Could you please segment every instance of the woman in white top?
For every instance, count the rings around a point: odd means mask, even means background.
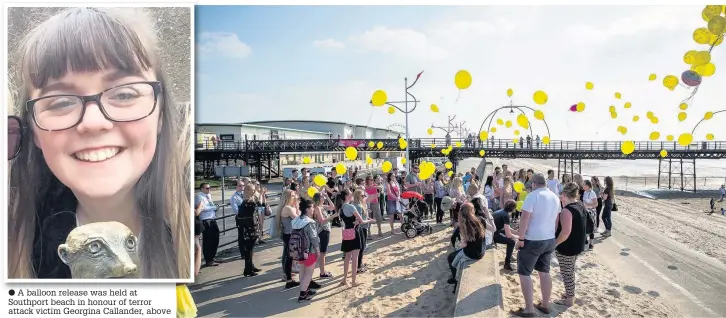
[[[590,180],[585,180],[583,183],[583,190],[582,201],[585,206],[590,219],[594,221],[597,217],[595,215],[595,210],[597,206],[597,195],[592,189],[592,185]],[[594,234],[597,229],[593,225],[593,229],[591,233],[589,233],[589,250],[593,250],[594,246],[593,247]]]
[[[484,196],[486,197],[488,205],[491,209],[496,210],[495,198],[495,194],[494,177],[490,176],[488,176],[484,187]]]

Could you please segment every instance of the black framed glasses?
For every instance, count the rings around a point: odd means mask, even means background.
[[[26,109],[31,115],[36,126],[40,129],[46,131],[58,131],[73,128],[82,122],[86,109],[86,105],[90,102],[96,102],[105,118],[113,122],[131,122],[140,120],[147,117],[153,113],[157,105],[158,97],[162,91],[162,84],[157,81],[145,81],[125,84],[113,87],[94,95],[83,96],[68,94],[52,95],[26,101]]]
[[[16,116],[8,116],[8,160],[14,159],[19,153],[21,149],[22,144],[25,133],[25,126],[23,126],[20,118]]]

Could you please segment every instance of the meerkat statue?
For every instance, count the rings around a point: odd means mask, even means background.
[[[65,244],[61,244],[58,248],[58,254],[60,258],[71,270],[72,278],[77,279],[133,278],[138,278],[140,260],[138,254],[138,239],[127,226],[118,222],[98,222],[77,227],[70,232],[66,239]]]

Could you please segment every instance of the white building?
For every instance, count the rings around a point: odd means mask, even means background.
[[[303,120],[281,120],[279,121],[262,121],[248,122],[244,124],[260,125],[285,128],[292,129],[314,131],[323,131],[331,133],[332,138],[336,138],[351,139],[394,139],[398,137],[399,133],[391,130],[360,125],[356,125],[342,122]]]
[[[296,129],[262,125],[250,124],[227,124],[201,123],[196,125],[197,131],[205,132],[204,136],[209,137],[209,134],[214,134],[220,140],[228,141],[255,140],[286,139],[327,139],[331,138],[331,132]]]

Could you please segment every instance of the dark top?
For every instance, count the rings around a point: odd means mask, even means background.
[[[556,250],[561,254],[567,256],[572,256],[579,255],[582,251],[583,253],[586,240],[586,222],[587,220],[586,209],[584,205],[581,201],[576,201],[578,202],[570,203],[564,207],[572,214],[572,227],[571,232],[567,239],[559,245],[557,246]],[[555,236],[557,237],[561,231],[561,226],[558,222]]]
[[[44,202],[38,202],[32,256],[32,265],[38,279],[72,279],[70,269],[59,257],[57,251],[59,245],[64,243],[71,231],[77,227],[76,210],[78,202],[71,190],[54,177],[48,183],[49,189]],[[146,239],[155,239],[154,229],[146,227],[153,222],[144,222],[143,231]],[[172,242],[171,228],[166,224],[168,242]]]
[[[579,191],[579,200],[582,201],[583,201],[583,199],[585,191],[584,189],[580,188]]]
[[[463,249],[464,255],[471,259],[481,259],[483,256],[483,246],[484,238],[480,237],[473,241],[466,242],[466,246]]]
[[[259,218],[259,213],[257,212],[260,207],[265,207],[261,203],[256,200],[244,200],[239,207],[239,212],[237,216],[237,225],[241,228],[243,237],[252,238],[257,238],[260,236],[259,229],[258,225],[260,221]],[[251,233],[247,233],[248,230]]]
[[[504,229],[504,225],[511,224],[511,219],[509,215],[506,211],[502,209],[496,212],[492,215],[496,228],[495,234],[507,235],[506,234]]]

